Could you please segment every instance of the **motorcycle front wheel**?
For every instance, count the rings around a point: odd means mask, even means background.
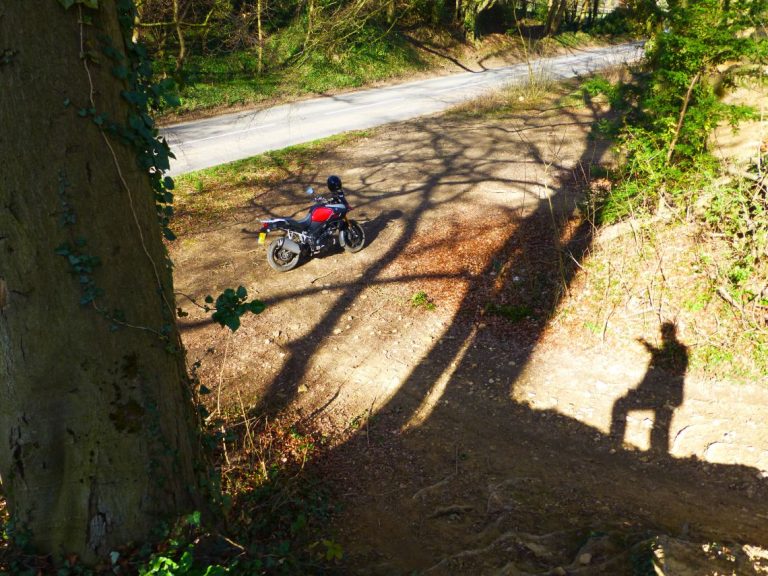
[[[365,235],[363,229],[356,220],[350,220],[347,228],[340,232],[343,238],[344,249],[349,252],[354,253],[359,252],[364,247],[365,241]]]
[[[273,269],[279,272],[285,272],[291,270],[297,266],[300,258],[300,254],[296,254],[282,247],[282,239],[279,238],[272,241],[267,248],[267,262]]]

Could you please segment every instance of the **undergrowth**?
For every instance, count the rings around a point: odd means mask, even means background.
[[[189,55],[180,83],[179,106],[162,111],[167,121],[192,114],[234,107],[252,106],[296,99],[309,94],[324,94],[368,85],[394,78],[401,78],[444,65],[445,59],[456,60],[467,46],[451,42],[433,47],[427,41],[428,49],[419,50],[411,39],[396,30],[386,32],[375,26],[363,27],[353,41],[326,51],[317,51],[306,54],[299,61],[293,61],[303,39],[301,27],[293,26],[280,31],[269,39],[267,50],[272,65],[258,73],[258,56],[251,50]],[[551,38],[527,41],[521,49],[516,30],[493,56],[522,53],[534,58],[592,44],[596,41],[596,37],[582,32],[564,32]],[[535,98],[546,93],[553,83],[545,73],[538,73],[514,97]],[[162,74],[172,74],[175,62],[170,56],[158,61],[157,66]],[[474,48],[480,54],[488,50],[480,44]],[[420,31],[420,35],[428,35],[430,31]]]
[[[294,53],[301,38],[291,28],[271,37],[269,51],[276,60],[268,70],[258,73],[258,59],[253,51],[242,51],[190,56],[184,72],[179,98],[180,106],[164,112],[178,116],[214,108],[244,106],[299,97],[306,94],[325,93],[356,87],[423,69],[426,65],[412,46],[397,34],[383,34],[380,30],[371,28],[362,31],[356,41],[345,45],[344,50],[331,54],[319,52],[310,54],[300,62],[293,64],[286,60]],[[159,63],[160,70],[171,74],[174,63],[170,58]]]
[[[76,556],[68,556],[62,565],[55,566],[49,557],[38,556],[26,550],[28,543],[21,533],[15,532],[8,516],[4,501],[0,498],[0,574],[10,576],[224,576],[331,574],[337,572],[337,564],[343,557],[343,550],[327,531],[328,519],[333,510],[328,486],[311,470],[313,461],[320,457],[327,440],[315,432],[277,420],[251,417],[243,412],[208,421],[209,441],[213,446],[221,480],[224,515],[213,528],[204,526],[199,511],[189,515],[172,527],[160,528],[159,543],[152,547],[125,546],[111,552],[106,562],[93,568],[84,567]]]
[[[614,138],[617,164],[589,185],[583,213],[597,228],[612,225],[632,236],[634,249],[627,252],[627,241],[621,242],[623,252],[612,257],[601,247],[601,256],[607,258],[607,270],[592,269],[592,284],[600,301],[593,333],[605,338],[611,323],[628,314],[655,314],[659,323],[672,319],[689,325],[688,335],[693,339],[692,364],[715,375],[748,378],[768,375],[764,355],[768,345],[768,234],[765,139],[754,152],[751,167],[732,165],[711,153],[711,133],[719,126],[737,127],[742,121],[758,119],[765,111],[722,99],[735,84],[753,88],[757,103],[764,99],[764,64],[768,59],[768,39],[757,30],[766,15],[766,4],[751,0],[736,6],[708,0],[693,5],[672,5],[646,15],[654,30],[646,46],[645,65],[635,68],[631,80],[617,83],[596,76],[581,85],[586,99],[602,99],[612,112],[592,128],[598,136]],[[680,254],[666,253],[664,243],[679,243]],[[630,310],[639,301],[646,305]],[[638,273],[645,283],[638,285]]]

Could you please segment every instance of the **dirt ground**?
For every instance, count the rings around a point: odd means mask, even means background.
[[[668,391],[677,376],[662,364],[652,369],[650,347],[662,348],[661,323],[676,322],[678,350],[696,343],[682,310],[637,304],[605,318],[585,318],[582,304],[600,297],[584,278],[583,260],[595,241],[591,228],[572,216],[590,165],[606,161],[606,146],[587,135],[600,107],[560,108],[551,104],[498,119],[470,120],[447,116],[386,127],[365,140],[336,150],[329,158],[268,191],[257,191],[234,219],[179,241],[173,252],[178,290],[198,298],[240,283],[269,305],[263,314],[247,318],[233,336],[187,305],[182,327],[190,361],[203,360],[199,373],[221,410],[238,411],[239,407],[301,419],[331,437],[356,430],[331,449],[323,469],[335,488],[340,506],[334,525],[344,552],[343,574],[642,574],[644,543],[653,534],[679,542],[710,543],[710,551],[738,574],[759,573],[752,546],[768,546],[768,444],[764,427],[768,398],[765,382],[733,384],[704,377],[692,368],[676,373],[683,390]],[[321,184],[331,172],[340,175],[368,238],[366,248],[355,255],[337,251],[312,259],[285,275],[271,271],[253,233],[261,217],[302,214],[308,205],[302,188]],[[621,439],[609,433],[618,420],[627,422]],[[423,293],[435,307],[414,305],[414,294]],[[640,401],[627,391],[638,386],[651,389]],[[672,240],[658,248],[671,256],[677,248]],[[705,568],[676,574],[716,574]]]

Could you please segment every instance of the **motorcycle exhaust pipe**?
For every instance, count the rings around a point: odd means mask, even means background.
[[[287,250],[295,254],[300,254],[301,248],[299,244],[289,238],[285,237],[282,243],[282,248]]]

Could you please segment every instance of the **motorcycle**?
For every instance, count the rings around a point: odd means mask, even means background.
[[[347,217],[348,212],[352,209],[345,197],[341,180],[336,176],[330,176],[326,182],[330,193],[330,198],[317,195],[312,187],[307,188],[307,194],[313,197],[314,203],[304,218],[297,220],[285,217],[280,217],[262,221],[262,227],[259,233],[258,244],[264,244],[268,233],[282,231],[283,235],[271,241],[267,248],[267,263],[278,272],[285,272],[291,270],[297,266],[302,256],[313,256],[333,246],[340,245],[345,251],[353,253],[361,251],[365,243],[365,234],[359,223]]]

